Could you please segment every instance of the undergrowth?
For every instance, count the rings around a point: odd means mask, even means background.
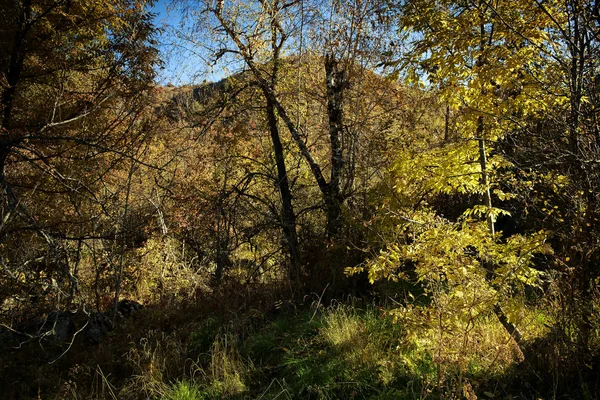
[[[460,335],[440,334],[434,328],[425,326],[419,330],[394,321],[394,314],[387,309],[358,301],[350,301],[327,306],[301,306],[272,314],[250,311],[237,314],[214,313],[196,318],[174,320],[172,315],[155,316],[150,310],[139,316],[138,326],[129,326],[129,331],[118,332],[90,354],[87,363],[81,358],[65,380],[61,378],[59,393],[39,398],[59,399],[153,399],[176,400],[222,399],[368,399],[375,400],[394,399],[511,398],[517,392],[521,398],[545,397],[531,385],[525,388],[516,382],[533,378],[522,372],[522,355],[495,318],[483,318]],[[538,309],[531,308],[520,315],[524,335],[532,343],[547,336],[552,317]],[[73,349],[79,355],[83,349]],[[173,309],[174,316],[181,313]]]
[[[447,398],[444,394],[454,393],[457,382],[456,370],[448,363],[440,370],[440,362],[450,360],[457,350],[449,341],[441,352],[433,334],[425,332],[418,338],[407,335],[401,324],[394,323],[392,317],[383,309],[370,305],[363,307],[346,304],[336,304],[329,307],[284,314],[260,326],[231,322],[219,324],[216,319],[208,319],[204,325],[190,335],[188,346],[196,356],[197,363],[187,379],[171,385],[167,399],[195,399],[222,398],[245,399],[402,399]],[[507,339],[491,319],[483,322],[473,333],[474,341],[465,353],[465,362],[468,367],[460,383],[465,395],[474,395],[477,390],[490,396],[490,366],[508,368],[514,360],[513,346],[506,346]],[[206,346],[211,339],[212,346]]]

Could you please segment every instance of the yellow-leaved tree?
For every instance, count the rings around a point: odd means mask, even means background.
[[[498,143],[533,120],[567,104],[570,97],[556,94],[568,91],[568,84],[556,77],[561,74],[562,62],[556,61],[559,44],[553,43],[554,33],[568,20],[565,9],[555,2],[544,4],[506,0],[437,1],[409,0],[398,8],[400,25],[404,31],[407,50],[393,65],[408,84],[418,88],[434,90],[439,94],[439,115],[446,108],[445,129],[427,129],[425,133],[414,134],[411,145],[396,151],[396,163],[390,172],[394,186],[394,201],[383,201],[394,205],[393,214],[399,216],[400,226],[381,253],[361,268],[349,269],[349,274],[368,269],[370,281],[408,279],[421,285],[425,299],[415,299],[394,313],[422,337],[428,331],[436,344],[439,384],[444,380],[444,361],[450,361],[459,367],[461,378],[469,363],[465,355],[477,339],[472,334],[479,323],[493,319],[499,321],[517,346],[524,338],[519,326],[519,299],[527,287],[539,287],[545,274],[536,267],[535,254],[553,252],[547,241],[550,231],[536,230],[510,235],[495,231],[499,215],[511,216],[498,205],[514,197],[505,183],[519,169],[496,148]],[[445,216],[434,203],[448,194],[470,199],[470,206],[453,217]],[[452,356],[443,357],[442,352],[449,353],[448,340],[459,335],[461,339]],[[497,359],[491,358],[485,368],[492,368]]]

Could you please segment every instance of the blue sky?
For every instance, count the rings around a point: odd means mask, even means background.
[[[151,10],[156,14],[154,21],[157,27],[163,28],[163,33],[159,38],[161,57],[164,63],[164,68],[158,71],[159,75],[157,79],[158,83],[165,85],[170,82],[178,86],[186,84],[198,84],[204,81],[217,81],[226,76],[225,71],[219,69],[207,72],[207,64],[198,56],[193,56],[190,52],[185,50],[186,45],[179,40],[175,34],[177,30],[177,25],[181,22],[180,11],[171,9],[171,0],[157,0]]]

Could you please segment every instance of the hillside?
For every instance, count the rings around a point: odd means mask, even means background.
[[[173,1],[171,26],[159,29],[146,1],[18,0],[0,7],[0,399],[559,399],[600,398],[600,228],[600,145],[598,79],[600,22],[595,1],[542,2],[368,1],[332,2],[263,0],[239,2]],[[221,81],[179,86],[156,84],[168,79],[161,67],[188,56],[199,72],[235,71]]]

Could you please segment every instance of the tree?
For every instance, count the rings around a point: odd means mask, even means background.
[[[554,247],[563,253],[562,258],[578,259],[575,279],[579,295],[571,315],[577,315],[580,349],[588,348],[593,280],[599,274],[595,267],[597,256],[596,234],[591,228],[596,217],[598,189],[594,183],[597,171],[588,161],[597,157],[596,86],[598,66],[598,4],[586,1],[516,3],[512,2],[489,2],[452,3],[448,10],[438,13],[438,39],[426,34],[435,56],[426,61],[429,68],[440,68],[430,76],[456,77],[460,79],[458,91],[467,84],[469,89],[461,95],[461,104],[478,113],[477,132],[487,133],[487,137],[478,134],[481,149],[485,141],[510,140],[512,135],[521,137],[514,143],[529,154],[530,160],[518,155],[519,151],[510,150],[511,160],[518,162],[511,170],[531,171],[536,186],[553,187],[554,198],[574,196],[573,201],[582,205],[549,206],[546,199],[540,207],[543,214],[549,214],[548,208],[559,209],[563,217],[556,217],[558,223],[550,228],[555,232],[568,231],[553,240]],[[454,26],[463,27],[469,15],[478,22],[480,35],[479,48],[475,36],[456,34]],[[468,64],[455,69],[442,60],[458,56],[471,62],[472,72],[465,81]],[[471,44],[474,53],[466,59],[458,40]],[[541,146],[534,150],[521,140],[527,137],[528,142]],[[572,240],[584,244],[585,251],[579,245],[564,246]],[[486,195],[486,206],[491,207],[490,195]],[[559,188],[570,187],[569,196]],[[484,152],[480,152],[480,160],[485,161]],[[486,171],[485,165],[482,161],[482,171]]]
[[[510,1],[491,3],[484,1],[453,2],[447,1],[432,3],[409,1],[400,6],[400,24],[407,32],[407,51],[397,64],[409,83],[424,89],[420,74],[425,74],[428,87],[438,87],[442,103],[453,109],[456,115],[455,134],[451,143],[438,147],[434,138],[424,141],[425,148],[408,151],[400,150],[395,173],[399,180],[395,187],[409,203],[419,201],[403,212],[413,234],[400,241],[404,245],[393,247],[372,262],[370,269],[370,280],[405,276],[395,269],[399,260],[414,264],[418,278],[425,281],[430,291],[436,288],[439,297],[434,304],[451,304],[450,300],[464,302],[464,307],[453,308],[449,313],[460,314],[461,310],[470,310],[460,321],[468,326],[475,316],[492,311],[513,338],[519,343],[522,336],[512,320],[503,310],[502,303],[514,295],[513,289],[529,285],[538,285],[541,274],[532,262],[531,255],[537,252],[548,252],[544,231],[531,233],[527,236],[516,235],[500,239],[495,230],[496,217],[507,212],[493,206],[493,195],[501,202],[512,195],[502,192],[497,171],[511,169],[511,164],[493,149],[493,145],[534,116],[551,108],[561,100],[542,95],[545,88],[537,79],[530,79],[531,65],[541,65],[546,56],[536,50],[553,21],[537,12],[535,4],[520,5]],[[444,218],[431,209],[418,207],[420,202],[431,202],[436,193],[480,194],[484,204],[472,206],[456,222]],[[482,236],[481,226],[472,217],[485,217],[489,237]],[[483,308],[474,312],[467,305],[477,303]],[[466,300],[468,291],[482,297]],[[470,266],[475,266],[474,275],[469,275]],[[441,238],[451,238],[452,245]],[[455,251],[460,261],[450,255]]]
[[[589,1],[567,1],[563,2],[537,2],[531,5],[530,13],[546,23],[539,25],[538,40],[531,40],[535,33],[519,30],[530,43],[536,62],[525,71],[524,79],[535,80],[540,87],[538,96],[543,98],[547,108],[538,107],[538,113],[522,123],[505,142],[515,148],[504,147],[507,156],[524,171],[529,171],[528,178],[537,192],[542,194],[534,201],[537,217],[545,222],[531,220],[530,224],[538,226],[544,224],[554,232],[553,245],[557,253],[555,272],[560,278],[558,295],[568,298],[560,313],[570,317],[562,320],[559,326],[564,332],[577,331],[577,348],[573,355],[577,364],[589,364],[594,292],[594,281],[600,273],[597,267],[598,253],[598,233],[594,228],[597,215],[599,193],[596,164],[589,161],[598,158],[597,88],[600,24],[598,20],[598,3]],[[568,260],[570,268],[566,270],[564,260]]]
[[[317,5],[302,1],[282,2],[277,1],[249,3],[245,4],[218,2],[214,7],[210,4],[197,4],[203,11],[197,14],[207,13],[215,17],[206,21],[217,34],[224,33],[226,37],[219,37],[219,47],[215,52],[217,59],[229,54],[238,55],[254,76],[265,97],[265,101],[271,105],[289,132],[300,153],[308,165],[323,198],[328,222],[327,236],[335,236],[340,227],[341,207],[345,197],[341,187],[341,177],[344,167],[343,114],[344,92],[348,84],[348,74],[346,70],[357,60],[358,43],[365,25],[364,17],[371,9],[367,7],[356,9],[355,26],[349,27],[358,30],[346,36],[334,33],[342,30],[330,29],[329,37],[323,29],[324,17],[318,15],[324,11]],[[287,106],[277,89],[273,74],[277,72],[281,50],[295,48],[301,53],[306,43],[310,43],[310,49],[318,49],[322,43],[321,37],[327,37],[326,54],[322,57],[326,73],[325,81],[329,123],[331,176],[329,180],[325,178],[324,169],[306,142],[306,132],[302,132],[302,127],[294,122],[294,107]],[[305,25],[314,27],[317,33],[314,38],[303,39]],[[356,42],[340,44],[341,39],[357,41]],[[299,54],[298,63],[302,62]]]
[[[590,2],[537,2],[523,3],[508,1],[427,2],[409,1],[399,6],[401,26],[407,31],[407,52],[395,65],[409,84],[426,89],[437,87],[441,94],[441,102],[452,109],[456,120],[452,140],[442,145],[434,138],[420,140],[413,149],[399,151],[394,173],[399,207],[395,211],[409,228],[379,257],[373,259],[369,268],[371,280],[408,278],[405,269],[414,264],[417,276],[434,295],[441,322],[442,309],[457,300],[460,304],[450,308],[453,319],[464,309],[470,310],[464,323],[468,326],[473,320],[471,303],[495,313],[508,332],[517,340],[522,336],[513,324],[514,318],[503,311],[502,304],[515,295],[514,289],[543,283],[548,287],[553,280],[542,269],[549,269],[553,261],[541,262],[530,258],[533,253],[546,254],[538,260],[553,260],[561,275],[569,276],[572,272],[564,272],[564,260],[577,259],[573,277],[560,281],[564,291],[575,281],[578,295],[567,314],[577,321],[579,349],[589,349],[590,314],[593,309],[592,279],[595,275],[597,234],[592,229],[598,191],[594,184],[596,173],[589,160],[597,158],[596,117],[594,105],[597,69],[597,4]],[[435,193],[479,194],[483,204],[472,206],[457,220],[446,218],[435,209]],[[496,218],[507,212],[493,205],[508,204],[519,213],[519,234],[496,231]],[[475,288],[482,297],[463,302],[467,288]],[[478,274],[461,283],[460,270],[467,274],[474,264]],[[488,236],[482,236],[482,227],[471,217],[485,217]],[[571,332],[573,328],[557,324],[556,328]],[[453,263],[455,250],[459,258],[469,258]],[[576,358],[589,359],[589,350],[584,354]]]
[[[82,240],[110,237],[111,214],[110,203],[118,196],[107,193],[110,172],[125,159],[132,159],[135,150],[148,134],[148,126],[143,121],[153,78],[157,52],[153,47],[154,28],[144,2],[122,2],[100,3],[89,1],[10,1],[2,10],[2,51],[0,55],[1,102],[0,141],[0,183],[2,187],[2,223],[0,235],[3,245],[10,249],[3,254],[9,281],[20,278],[12,272],[27,264],[33,275],[27,274],[26,284],[38,285],[40,279],[55,279],[60,286],[66,277],[71,295],[78,290],[76,272]],[[19,240],[29,240],[31,245],[25,252],[19,245]],[[58,299],[63,288],[57,286],[54,295]],[[77,250],[77,257],[71,257],[73,242]]]

